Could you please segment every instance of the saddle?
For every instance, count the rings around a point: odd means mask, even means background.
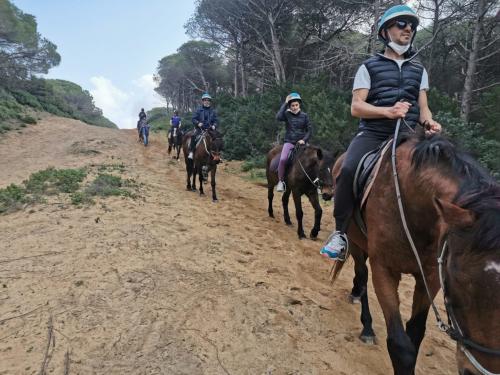
[[[287,175],[289,170],[292,165],[299,149],[297,146],[290,150],[288,154],[287,159],[285,166],[285,178]],[[270,170],[273,172],[277,173],[278,171],[279,162],[281,154],[281,153],[276,154],[271,161],[270,166]]]
[[[383,157],[391,147],[393,140],[392,138],[382,143],[378,148],[367,153],[363,156],[358,164],[354,178],[353,187],[353,193],[355,198],[356,206],[353,215],[354,220],[364,234],[366,235],[366,225],[361,214],[374,182],[378,174]]]

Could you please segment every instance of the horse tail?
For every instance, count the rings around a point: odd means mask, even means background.
[[[330,272],[330,281],[331,285],[333,285],[337,279],[340,274],[342,269],[345,262],[346,261],[342,261],[336,260],[332,266]]]

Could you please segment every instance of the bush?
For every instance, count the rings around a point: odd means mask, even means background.
[[[24,181],[24,184],[28,193],[39,195],[46,195],[62,193],[72,193],[78,190],[82,181],[84,180],[87,174],[85,170],[81,169],[62,169],[58,170],[53,168],[49,168],[32,174],[28,180]]]
[[[37,120],[33,117],[29,115],[26,115],[22,117],[21,120],[22,121],[26,124],[36,124],[37,122]]]
[[[22,187],[12,184],[7,187],[3,189],[0,189],[0,214],[15,211],[21,208],[21,206],[29,201],[29,199],[26,195],[26,191]]]
[[[100,173],[92,183],[85,189],[85,193],[94,196],[133,196],[128,190],[122,188],[128,186],[130,185],[121,179],[121,177],[108,174],[104,173]]]

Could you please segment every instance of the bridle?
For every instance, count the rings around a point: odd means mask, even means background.
[[[317,177],[313,180],[310,176],[306,171],[297,154],[297,160],[302,171],[313,186],[317,188],[320,192],[324,187],[333,187],[333,184],[328,184],[323,181],[318,177],[320,176]],[[301,147],[298,143],[295,147],[297,152]],[[328,172],[330,173],[330,168],[328,168]]]
[[[220,161],[220,151],[213,151],[211,148],[209,151],[206,141],[206,136],[208,131],[204,131],[202,135],[202,139],[205,151],[212,161],[213,160],[217,160],[218,157]],[[214,138],[209,134],[211,137],[213,143],[217,138]]]
[[[436,319],[438,328],[449,336],[452,340],[456,341],[462,351],[469,360],[472,365],[483,375],[500,375],[491,372],[484,368],[474,356],[470,353],[469,348],[489,355],[500,356],[500,350],[487,348],[465,337],[457,321],[451,304],[446,295],[446,291],[444,282],[445,280],[443,270],[443,266],[448,247],[447,239],[448,233],[445,236],[439,258],[437,260],[438,264],[440,285],[443,291],[445,309],[448,316],[448,324],[445,323],[441,317],[431,295],[419,255],[408,227],[403,207],[396,165],[396,150],[399,131],[402,119],[400,117],[397,121],[392,148],[391,160],[395,187],[399,211],[405,233],[418,265],[428,297]],[[403,120],[408,127],[407,123]]]

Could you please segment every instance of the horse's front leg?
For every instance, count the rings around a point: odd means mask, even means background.
[[[322,209],[319,202],[318,195],[316,190],[312,191],[314,192],[308,194],[308,197],[311,204],[314,209],[315,213],[314,225],[312,229],[311,228],[310,237],[312,239],[316,239],[319,232],[321,228]]]
[[[213,202],[217,202],[218,200],[216,194],[216,182],[215,178],[216,174],[217,166],[216,164],[211,167],[211,182],[212,194],[212,198]]]
[[[200,196],[203,195],[204,195],[203,184],[203,175],[202,170],[203,166],[201,164],[200,166],[196,168],[198,174],[199,180],[199,190]]]
[[[354,267],[355,271],[354,284],[353,288],[351,292],[350,298],[353,303],[358,300],[361,304],[361,315],[360,319],[363,326],[362,332],[359,337],[365,344],[375,344],[375,334],[372,325],[372,318],[369,305],[367,289],[368,273],[368,268],[366,264],[367,257],[361,249],[352,242],[349,245],[351,254],[354,260]]]
[[[295,205],[296,216],[298,224],[298,228],[297,231],[299,239],[306,238],[303,228],[303,224],[302,221],[303,217],[303,213],[301,205],[301,193],[295,190],[291,193],[293,194],[293,198]]]
[[[269,217],[274,218],[273,206],[274,190],[274,186],[270,184],[269,180],[269,176],[268,178],[268,213]]]
[[[196,182],[197,168],[193,160],[192,176],[192,191],[196,191]]]
[[[282,198],[282,202],[283,212],[285,224],[291,226],[292,224],[289,213],[288,207],[290,194],[291,194],[291,190],[287,188],[285,192],[283,193]]]
[[[376,294],[383,312],[387,329],[387,347],[392,363],[395,375],[413,375],[415,367],[417,355],[416,349],[410,338],[406,333],[403,325],[399,309],[399,300],[397,291],[400,280],[400,274],[390,270],[370,257],[370,263],[372,271],[372,279]]]
[[[179,157],[181,149],[180,145],[178,145],[176,146],[177,152],[177,160],[179,160]]]
[[[419,348],[425,334],[426,326],[426,322],[430,306],[430,301],[428,296],[420,273],[414,275],[416,282],[413,296],[412,313],[410,320],[406,324],[406,331],[415,348],[418,356]],[[433,300],[440,287],[438,277],[435,271],[433,275],[426,274],[431,296]]]

